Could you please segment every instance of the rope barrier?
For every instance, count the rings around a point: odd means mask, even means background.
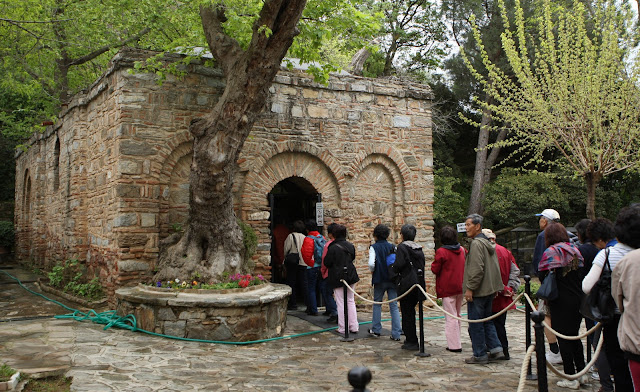
[[[568,336],[560,333],[556,331],[544,321],[543,322],[544,327],[551,332],[556,336],[562,338],[566,340],[580,340],[594,333],[597,329],[601,327],[601,324],[599,323],[581,335],[573,336]],[[530,297],[525,294],[525,297],[532,309],[536,308],[533,303]]]
[[[136,327],[137,321],[134,315],[118,316],[114,310],[98,313],[92,309],[85,312],[71,308],[58,301],[51,299],[24,286],[20,280],[3,270],[0,271],[13,279],[24,289],[30,293],[56,304],[72,312],[72,314],[53,316],[57,319],[73,319],[79,321],[89,320],[96,323],[105,325],[104,330],[114,327],[129,330],[133,332],[141,332],[149,335],[183,341],[236,345],[247,345],[304,336],[334,330],[338,327],[325,328],[320,330],[285,336],[244,342],[237,342],[206,340],[189,338],[184,338],[156,333],[142,329]],[[536,308],[531,299],[526,293],[521,293],[506,307],[499,312],[489,317],[478,320],[472,320],[461,318],[446,311],[433,300],[434,296],[426,292],[420,285],[416,284],[404,293],[392,300],[377,302],[363,297],[353,290],[345,281],[341,280],[347,289],[362,300],[374,304],[386,304],[391,302],[398,301],[408,295],[416,286],[438,310],[455,319],[471,323],[485,322],[500,316],[524,296],[532,309]],[[547,361],[547,368],[560,377],[571,380],[576,380],[584,376],[595,363],[600,353],[604,339],[600,338],[591,361],[579,372],[572,375],[568,375],[558,370]],[[521,369],[519,384],[517,392],[521,392],[525,384],[527,367],[535,350],[535,345],[529,345]],[[579,340],[594,333],[597,329],[601,327],[601,323],[596,324],[593,328],[578,336],[566,336],[554,330],[543,321],[544,327],[560,338],[568,340]],[[435,319],[443,317],[430,317],[424,319]],[[361,322],[358,324],[366,324],[371,322]]]
[[[345,287],[347,287],[355,296],[364,301],[374,304],[384,304],[400,300],[402,298],[410,293],[414,288],[418,288],[424,294],[426,298],[430,300],[439,310],[453,318],[464,322],[471,323],[483,323],[494,319],[500,316],[507,311],[512,306],[522,297],[523,293],[519,294],[513,301],[513,302],[499,312],[489,317],[475,320],[471,320],[464,318],[459,317],[450,313],[446,311],[434,301],[430,298],[432,295],[427,293],[419,284],[415,284],[410,288],[403,294],[392,300],[385,301],[379,302],[373,301],[363,297],[357,293],[354,289],[350,287],[346,281],[341,280]]]
[[[532,355],[535,350],[535,345],[531,344],[528,348],[525,355],[521,368],[519,383],[518,385],[517,392],[522,392],[525,386],[526,377],[527,371],[527,367],[531,360]]]
[[[584,368],[579,372],[573,375],[568,375],[560,371],[554,367],[551,363],[547,362],[547,368],[551,370],[555,374],[560,377],[571,380],[576,380],[580,378],[588,372],[590,368],[594,365],[599,355],[604,341],[603,337],[601,337],[598,342],[598,344],[590,362],[586,364]],[[597,327],[601,326],[598,322]]]

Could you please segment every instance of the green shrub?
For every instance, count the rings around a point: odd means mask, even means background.
[[[7,365],[3,363],[0,367],[0,382],[5,382],[10,380],[10,379],[16,371]]]
[[[530,282],[531,298],[533,302],[537,307],[538,301],[536,294],[540,286],[540,283],[533,281]],[[521,284],[517,292],[517,294],[524,293],[525,289],[525,284]],[[525,297],[523,296],[520,300],[520,302],[525,306],[527,302]]]
[[[48,274],[49,284],[54,287],[59,288],[68,293],[91,300],[102,298],[104,294],[100,283],[98,277],[88,278],[85,266],[81,264],[76,258],[65,261],[61,263],[57,263]]]
[[[10,249],[13,247],[15,240],[15,235],[14,226],[12,222],[6,221],[0,221],[0,246]]]
[[[242,221],[238,220],[238,223],[243,233],[243,243],[245,251],[245,261],[250,260],[255,253],[257,248],[258,239],[256,234],[252,227]]]

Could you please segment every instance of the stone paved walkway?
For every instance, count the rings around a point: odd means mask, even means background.
[[[373,372],[373,380],[368,386],[371,391],[516,391],[524,352],[524,315],[519,312],[510,312],[507,324],[513,359],[487,365],[467,365],[462,361],[472,353],[465,325],[463,329],[463,354],[451,353],[445,350],[444,324],[442,319],[426,321],[427,351],[433,355],[428,358],[419,358],[400,348],[400,344],[385,337],[361,339],[349,343],[341,342],[335,334],[324,333],[246,346],[210,344],[178,341],[115,329],[103,330],[101,326],[86,322],[42,318],[5,321],[18,315],[24,317],[38,309],[37,316],[68,312],[52,308],[43,300],[10,283],[4,282],[0,288],[0,361],[27,373],[63,373],[73,378],[72,391],[316,391],[348,391],[347,372],[355,366],[366,366]],[[285,334],[290,335],[318,329],[307,322],[289,315]],[[559,379],[550,374],[550,391],[562,391],[554,383]],[[370,321],[371,313],[359,312],[360,321]],[[527,382],[526,392],[537,390],[536,382]],[[597,391],[599,386],[595,382],[589,387],[583,387],[582,391]],[[360,333],[365,333],[370,324],[363,324]],[[426,316],[440,316],[435,312],[427,312]]]

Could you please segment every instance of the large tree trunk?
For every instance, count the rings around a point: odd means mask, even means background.
[[[476,158],[473,182],[468,212],[470,214],[476,213],[481,214],[483,213],[482,202],[482,191],[485,184],[487,183],[489,176],[488,170],[492,167],[488,166],[487,157],[488,156],[487,147],[489,143],[490,127],[492,119],[489,110],[485,109],[483,112],[476,150]],[[492,98],[488,97],[486,98],[489,100]]]
[[[596,193],[596,189],[598,185],[602,178],[602,175],[599,173],[589,172],[584,175],[587,190],[587,194],[586,213],[588,218],[592,220],[596,219],[595,209]]]
[[[238,169],[237,160],[242,147],[265,103],[270,85],[280,67],[281,62],[297,33],[296,25],[306,4],[306,0],[266,0],[254,28],[254,34],[248,48],[243,50],[237,42],[225,34],[221,24],[226,20],[222,5],[201,8],[201,18],[210,50],[225,74],[226,82],[225,90],[211,113],[200,120],[192,123],[190,129],[194,136],[193,155],[190,178],[190,202],[189,223],[182,237],[176,243],[174,238],[163,244],[159,260],[159,271],[153,279],[164,280],[178,278],[182,280],[192,279],[197,274],[206,282],[218,280],[225,272],[233,273],[242,271],[244,256],[242,233],[238,226],[233,208],[232,188],[234,177]],[[259,31],[261,26],[267,26],[272,32],[269,36]]]

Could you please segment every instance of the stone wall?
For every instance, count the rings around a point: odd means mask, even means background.
[[[149,279],[156,265],[159,241],[184,224],[188,211],[188,178],[192,140],[188,130],[191,120],[205,114],[216,101],[224,86],[221,72],[195,63],[188,66],[186,76],[180,79],[170,76],[160,85],[155,75],[130,73],[133,61],[143,59],[150,54],[125,50],[116,55],[109,71],[84,94],[77,96],[61,114],[58,123],[32,139],[30,149],[17,157],[16,196],[17,258],[47,267],[60,259],[76,257],[87,263],[91,271],[99,275],[110,296],[116,288]],[[310,76],[299,71],[282,71],[275,77],[265,109],[245,144],[239,163],[241,169],[233,186],[237,215],[256,230],[259,240],[258,253],[253,257],[256,271],[267,275],[270,259],[269,208],[267,196],[278,182],[293,177],[303,177],[322,197],[325,209],[325,224],[334,221],[346,224],[357,250],[357,266],[362,278],[359,291],[368,291],[369,274],[366,264],[366,254],[373,227],[379,222],[391,225],[393,241],[398,239],[400,226],[407,221],[418,228],[417,241],[425,246],[428,262],[433,259],[433,157],[431,147],[431,95],[427,87],[398,81],[376,80],[346,75],[332,77],[327,85],[315,83]]]

